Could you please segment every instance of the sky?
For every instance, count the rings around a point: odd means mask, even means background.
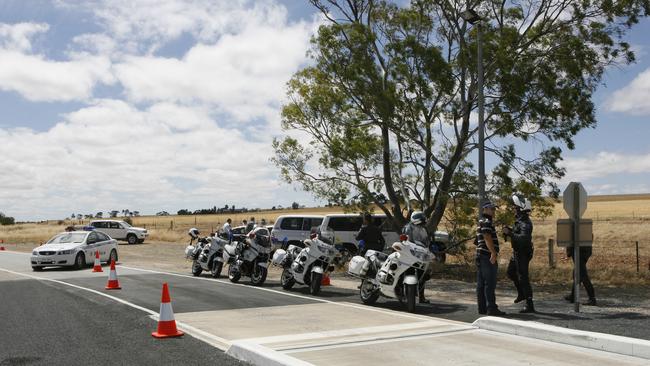
[[[280,127],[280,111],[285,99],[285,84],[294,73],[306,65],[309,39],[321,20],[307,1],[290,0],[230,1],[178,0],[29,0],[2,0],[0,10],[0,211],[19,220],[59,219],[78,213],[131,209],[145,214],[228,205],[253,208],[290,205],[293,201],[308,205],[322,204],[308,194],[280,180],[277,168],[270,162],[272,137],[284,135]],[[627,37],[637,52],[636,64],[608,69],[602,86],[595,95],[598,128],[581,132],[576,139],[576,149],[565,153],[566,178],[561,184],[581,180],[590,194],[650,193],[650,123],[650,38],[650,21],[644,19]]]

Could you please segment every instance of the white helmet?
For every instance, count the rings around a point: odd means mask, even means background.
[[[411,214],[410,221],[411,223],[415,225],[419,225],[424,223],[426,221],[426,217],[423,212],[419,211],[415,211]]]
[[[524,197],[523,195],[519,194],[513,194],[512,199],[513,204],[514,204],[518,211],[519,210],[525,212],[529,212],[532,210],[532,206],[531,201]]]
[[[193,239],[197,239],[199,237],[200,233],[198,229],[196,228],[192,228],[188,231],[188,235]]]

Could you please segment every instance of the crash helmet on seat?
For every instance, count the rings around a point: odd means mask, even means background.
[[[200,233],[198,229],[196,228],[192,228],[188,231],[188,235],[193,239],[197,239],[199,237]]]
[[[425,223],[426,221],[426,217],[423,212],[419,211],[415,211],[411,214],[410,221],[411,223],[415,225],[421,225]]]
[[[512,195],[512,202],[518,211],[526,212],[530,212],[532,209],[532,205],[530,200],[526,198],[523,195],[516,193]]]

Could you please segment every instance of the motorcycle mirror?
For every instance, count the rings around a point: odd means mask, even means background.
[[[401,234],[399,238],[399,240],[403,242],[403,241],[407,241],[408,240],[408,236],[405,234]]]

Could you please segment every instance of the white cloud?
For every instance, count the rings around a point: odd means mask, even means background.
[[[623,154],[611,152],[601,152],[592,157],[586,158],[565,158],[561,165],[567,169],[566,179],[572,181],[579,181],[605,177],[612,175],[650,173],[650,154]]]
[[[641,73],[629,84],[623,88],[614,92],[608,102],[608,107],[611,111],[628,113],[634,115],[645,115],[650,114],[650,69],[647,69]]]
[[[69,215],[71,210],[108,210],[125,205],[146,212],[154,212],[161,207],[209,207],[218,202],[235,202],[252,206],[276,204],[273,193],[279,185],[275,178],[277,170],[267,161],[272,151],[268,141],[258,142],[251,141],[235,130],[226,130],[217,125],[206,110],[165,103],[155,104],[144,110],[140,110],[125,102],[117,100],[97,100],[95,104],[66,115],[62,121],[46,132],[37,132],[30,129],[0,130],[0,169],[3,173],[0,177],[0,201],[4,207],[11,207],[11,214],[20,217],[63,217]],[[185,180],[192,182],[191,189],[178,184]]]
[[[22,51],[31,51],[32,47],[31,37],[39,33],[46,32],[49,28],[49,24],[39,23],[22,23],[12,24],[0,23],[0,47],[11,50]]]

